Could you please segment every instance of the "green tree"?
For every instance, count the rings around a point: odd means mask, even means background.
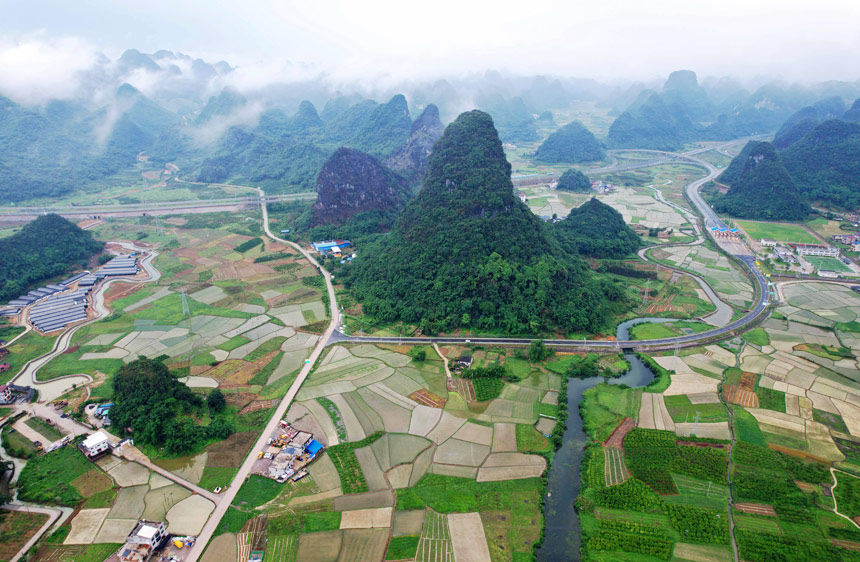
[[[426,359],[426,350],[422,348],[417,351],[414,355],[413,360],[419,362],[424,362]]]
[[[222,412],[226,405],[226,401],[224,396],[220,389],[216,388],[211,391],[207,397],[207,405],[210,411],[217,413]]]
[[[541,361],[553,355],[554,351],[546,346],[545,342],[542,340],[534,340],[530,343],[528,355],[531,362],[536,363]]]

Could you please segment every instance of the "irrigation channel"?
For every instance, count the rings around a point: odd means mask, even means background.
[[[579,519],[573,505],[580,488],[580,472],[586,441],[582,419],[579,414],[579,405],[585,391],[602,382],[617,385],[624,384],[633,388],[645,387],[654,379],[654,373],[632,352],[628,351],[623,354],[632,367],[622,376],[607,380],[602,377],[591,377],[586,379],[570,378],[567,386],[569,416],[561,447],[555,454],[548,474],[547,491],[545,499],[545,532],[543,544],[537,553],[537,562],[555,562],[561,560],[577,561],[581,559],[580,552],[581,536]],[[670,322],[674,319],[640,317],[619,324],[616,335],[618,341],[629,340],[629,328],[636,324]]]

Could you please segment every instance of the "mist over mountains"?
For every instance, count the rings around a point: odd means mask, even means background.
[[[795,111],[836,97],[846,103],[860,96],[860,81],[803,85],[774,81],[744,84],[729,77],[698,79],[694,71],[678,71],[652,83],[603,83],[587,78],[513,75],[495,71],[429,80],[389,80],[384,83],[338,83],[331,77],[298,65],[289,76],[266,80],[224,61],[212,62],[165,50],[147,54],[130,48],[114,61],[100,55],[88,68],[77,70],[56,95],[26,96],[14,84],[0,85],[0,139],[6,148],[0,155],[0,203],[60,196],[133,166],[141,154],[156,164],[176,162],[183,178],[206,182],[244,182],[278,192],[313,190],[322,165],[338,148],[347,147],[365,152],[383,162],[404,162],[405,150],[420,168],[429,155],[427,142],[460,112],[477,108],[490,113],[503,143],[539,142],[539,130],[556,127],[551,110],[563,110],[578,102],[589,102],[617,116],[606,138],[596,139],[609,148],[654,148],[672,150],[694,140],[724,140],[752,134],[774,133]],[[407,147],[414,121],[431,105],[438,109],[439,124],[420,147]],[[410,184],[421,180],[411,171]],[[811,121],[799,119],[807,129]]]

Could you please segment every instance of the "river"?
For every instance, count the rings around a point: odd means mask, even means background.
[[[574,505],[580,486],[580,470],[586,439],[583,429],[583,422],[579,414],[579,404],[585,391],[606,380],[601,377],[592,377],[585,379],[572,378],[568,380],[568,420],[561,447],[556,452],[548,475],[547,494],[545,500],[545,536],[543,544],[537,553],[537,560],[541,562],[580,561],[580,524]],[[654,373],[631,352],[623,354],[632,367],[623,376],[605,381],[611,384],[623,384],[635,388],[646,386],[654,377]],[[674,321],[666,318],[636,318],[619,324],[616,337],[620,342],[629,339],[629,328],[636,324],[649,322],[658,323]]]

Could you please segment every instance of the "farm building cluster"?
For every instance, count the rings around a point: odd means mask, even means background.
[[[118,256],[107,262],[94,273],[87,271],[75,275],[57,284],[50,284],[33,290],[10,301],[0,314],[7,317],[20,316],[24,307],[30,307],[27,315],[28,321],[35,329],[42,333],[49,333],[87,319],[88,299],[92,287],[101,280],[110,277],[137,275],[140,270],[137,258],[134,254]]]
[[[258,453],[258,459],[253,469],[253,473],[284,483],[288,478],[296,482],[308,474],[306,466],[324,450],[323,445],[313,437],[311,433],[294,428],[285,420],[281,420],[279,425],[267,441],[267,448]]]

